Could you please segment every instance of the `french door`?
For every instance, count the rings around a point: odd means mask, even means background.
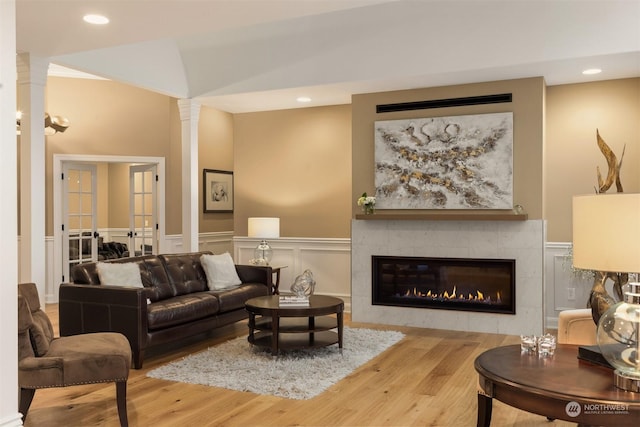
[[[72,267],[79,264],[97,260],[97,241],[98,235],[97,231],[96,192],[96,183],[97,167],[93,164],[71,163],[64,163],[62,176],[63,182],[63,222],[62,226],[63,246],[63,281],[70,277],[69,273]]]
[[[130,256],[146,252],[161,253],[166,250],[164,227],[165,158],[159,157],[107,156],[64,154],[54,154],[53,176],[57,177],[58,185],[54,185],[53,194],[53,221],[54,225],[53,260],[53,275],[56,279],[51,283],[47,283],[47,294],[57,295],[59,284],[70,280],[70,266],[100,259],[99,241],[103,239],[105,244],[115,242],[126,244]],[[104,191],[108,193],[108,187],[103,188],[104,182],[114,182],[118,187],[124,179],[129,187],[132,165],[144,165],[139,168],[140,178],[134,186],[123,190],[117,195],[129,200],[130,205],[122,208],[127,210],[123,217],[117,216],[116,220],[105,219],[106,229],[101,230],[99,238],[97,226],[103,223],[102,215],[107,213],[112,195],[105,198]],[[144,206],[136,211],[130,198],[144,201]],[[102,165],[117,165],[127,163],[127,168],[103,168]],[[128,233],[136,233],[136,242],[129,241]],[[107,205],[103,207],[101,201],[106,200]],[[144,228],[145,220],[149,226]],[[104,180],[103,173],[108,174]],[[148,187],[152,188],[151,195]]]
[[[138,254],[144,255],[148,254],[157,253],[158,243],[157,198],[157,168],[155,164],[133,165],[129,169],[130,191],[130,217],[129,222],[130,226],[129,237],[129,251],[131,255]]]

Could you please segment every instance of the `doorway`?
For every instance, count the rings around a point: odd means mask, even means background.
[[[161,253],[165,245],[165,163],[164,158],[154,157],[63,155],[53,155],[53,176],[62,178],[53,182],[53,207],[54,249],[53,271],[53,293],[57,295],[60,283],[69,281],[69,267],[77,263],[96,260],[101,256],[97,249],[123,246],[127,247],[127,254],[119,253],[118,256],[131,256],[143,253]],[[109,188],[110,195],[102,194],[96,177],[100,175],[99,169],[124,170],[126,174],[125,178],[117,181],[122,188]],[[105,214],[105,206],[110,206],[116,215],[124,215],[128,220],[128,225],[112,229],[108,226],[101,233],[98,229],[97,220],[98,215]],[[109,200],[119,194],[126,201],[118,200],[126,207],[122,209],[113,209],[114,201]],[[84,254],[69,258],[77,239],[79,248],[86,247]],[[65,172],[68,179],[73,174],[72,185],[65,181]],[[106,240],[114,245],[105,245]],[[101,204],[97,199],[102,199],[102,209]]]

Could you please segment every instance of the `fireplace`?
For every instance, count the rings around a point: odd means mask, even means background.
[[[372,258],[372,305],[398,306],[512,314],[515,314],[515,259],[485,259],[439,258],[392,256],[374,256]]]
[[[474,332],[517,335],[526,334],[543,335],[545,328],[544,288],[545,276],[545,239],[546,221],[540,219],[521,221],[479,221],[382,219],[376,214],[360,219],[352,219],[351,258],[352,293],[351,298],[352,321],[357,322]],[[419,257],[515,260],[515,293],[512,297],[516,314],[468,311],[373,304],[372,256]],[[373,220],[367,217],[379,218]]]

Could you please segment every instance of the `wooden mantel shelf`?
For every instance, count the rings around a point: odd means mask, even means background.
[[[430,213],[412,214],[378,213],[372,214],[356,214],[355,219],[358,220],[414,220],[437,221],[525,221],[529,218],[527,214],[501,213],[481,213],[477,214],[465,213]]]

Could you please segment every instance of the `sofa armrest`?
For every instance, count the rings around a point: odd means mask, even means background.
[[[147,310],[147,300],[144,288],[100,285],[89,285],[62,283],[59,289],[59,318],[60,336],[65,336],[97,332],[119,332],[126,336],[130,343],[134,357],[134,364],[142,349],[146,348],[148,327]]]
[[[272,267],[268,266],[240,265],[236,265],[236,270],[240,279],[243,283],[261,283],[268,287],[270,295],[272,293],[273,285],[273,271]]]

